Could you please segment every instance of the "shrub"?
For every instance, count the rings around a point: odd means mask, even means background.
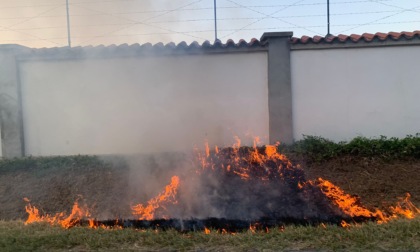
[[[280,145],[279,148],[281,152],[294,155],[312,162],[319,162],[342,156],[363,157],[371,158],[374,157],[384,159],[384,160],[413,158],[417,159],[420,158],[420,132],[415,135],[409,135],[402,139],[393,137],[388,139],[386,136],[381,136],[377,138],[356,137],[349,142],[342,142],[336,143],[328,139],[317,136],[310,136],[304,135],[303,139],[296,142],[290,145]]]

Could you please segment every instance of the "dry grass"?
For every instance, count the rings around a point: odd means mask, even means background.
[[[420,251],[420,217],[413,220],[407,220],[403,219],[380,225],[371,223],[345,228],[334,226],[319,227],[287,226],[283,229],[273,228],[268,233],[262,232],[253,233],[249,231],[235,234],[223,234],[213,231],[208,235],[202,232],[180,233],[174,230],[162,231],[125,229],[121,230],[91,229],[84,227],[77,227],[66,230],[59,227],[54,227],[41,223],[29,225],[24,225],[22,221],[0,221],[0,251],[84,251],[98,250],[103,251],[127,250],[144,251],[278,251],[286,250],[325,251],[382,251],[386,250],[409,251]]]

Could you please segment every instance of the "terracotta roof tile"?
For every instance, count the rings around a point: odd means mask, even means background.
[[[187,43],[184,41],[180,42],[177,46],[179,48],[184,48],[184,49],[188,47]]]
[[[374,39],[375,35],[370,33],[363,33],[362,35],[362,39],[366,41],[366,42],[370,42]]]
[[[248,44],[245,40],[241,39],[240,39],[238,43],[239,48],[240,47],[244,47],[248,45]]]
[[[261,43],[258,39],[254,38],[252,38],[248,44],[248,46],[255,46],[260,44]]]
[[[311,37],[303,36],[299,38],[294,37],[290,40],[292,44],[321,44],[321,43],[325,44],[342,43],[351,42],[356,43],[360,41],[371,42],[376,41],[397,40],[401,40],[406,39],[404,40],[420,39],[420,30],[415,30],[417,31],[409,32],[404,31],[400,32],[395,32],[383,33],[379,32],[374,34],[368,33],[364,33],[361,35],[356,34],[346,35],[341,34],[337,35],[332,35],[324,37],[318,36]]]
[[[341,42],[345,42],[347,40],[348,36],[346,35],[340,34],[337,36],[339,41]],[[351,36],[350,37],[351,39]]]
[[[302,43],[307,43],[312,39],[308,36],[302,36],[301,39]],[[298,38],[297,40],[299,40]]]
[[[386,40],[388,35],[387,33],[381,33],[379,32],[375,34],[376,36],[382,40]]]
[[[206,40],[207,41],[203,42],[202,47],[207,48],[211,47],[211,43],[210,42]]]
[[[315,36],[311,39],[316,43],[317,43],[324,39],[324,37],[319,36]]]
[[[154,46],[158,48],[164,48],[165,47],[164,44],[160,42],[160,43],[155,44]]]
[[[98,55],[101,53],[111,54],[114,52],[120,52],[126,54],[137,53],[135,54],[163,53],[177,51],[182,52],[187,51],[191,51],[220,49],[263,48],[269,44],[266,40],[261,41],[254,38],[248,42],[242,39],[236,42],[230,39],[224,43],[219,40],[213,42],[205,41],[201,44],[195,41],[190,44],[184,41],[177,44],[172,42],[164,44],[160,42],[155,44],[148,43],[142,44],[137,44],[128,45],[128,44],[103,46],[105,45],[79,47],[43,48],[37,49],[25,48],[34,55],[70,54],[81,55]],[[319,44],[334,44],[355,43],[362,42],[367,43],[389,41],[420,40],[420,29],[412,32],[403,31],[401,32],[377,33],[373,34],[367,33],[346,35],[342,34],[336,35],[331,35],[324,37],[320,36],[308,37],[310,36],[293,37],[289,40],[292,45]]]
[[[190,46],[192,48],[200,48],[200,44],[197,42],[195,41],[191,43]]]
[[[362,36],[357,34],[352,34],[350,35],[350,39],[352,42],[356,42],[360,40]],[[346,40],[343,40],[343,42],[346,42]],[[345,34],[344,36],[346,36]]]
[[[130,45],[126,44],[116,45],[114,44],[106,46],[102,45],[94,46],[74,47],[70,48],[66,47],[44,48],[25,48],[35,56],[38,55],[47,55],[60,54],[65,55],[70,53],[80,55],[86,55],[90,54],[94,55],[100,53],[111,54],[114,52],[125,54],[129,54],[133,52],[140,54],[158,53],[162,53],[174,51],[180,51],[178,52],[189,51],[221,49],[257,48],[259,47],[263,48],[267,46],[267,42],[253,38],[248,42],[242,39],[237,42],[231,39],[227,40],[225,44],[219,40],[213,42],[205,41],[201,44],[195,41],[188,44],[187,42],[183,41],[177,44],[170,42],[165,44],[160,42],[155,44],[148,43],[142,44],[138,44],[138,43]]]
[[[414,33],[412,32],[406,32],[404,31],[400,33],[402,34],[402,35],[407,37],[410,38],[414,36]]]

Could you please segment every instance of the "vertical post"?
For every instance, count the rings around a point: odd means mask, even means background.
[[[24,156],[24,139],[21,96],[19,70],[19,64],[16,56],[27,48],[16,45],[0,45],[0,119],[2,154],[1,152],[3,158],[12,158]]]
[[[66,4],[67,18],[67,24],[68,40],[68,46],[71,47],[70,29],[70,24],[69,9],[68,0],[66,0]]]
[[[329,0],[327,0],[327,36],[328,36],[332,35],[330,33],[330,10],[329,6],[330,8]]]
[[[293,143],[293,129],[292,106],[291,66],[290,65],[290,39],[294,33],[291,32],[271,32],[262,34],[261,41],[268,43],[268,94],[269,126],[269,138],[270,144],[274,144],[278,142],[289,144]]]
[[[216,0],[214,0],[214,25],[215,29],[214,27],[215,33],[215,41],[219,40],[218,39],[217,32],[217,11]]]

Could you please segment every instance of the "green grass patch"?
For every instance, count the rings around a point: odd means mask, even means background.
[[[410,159],[420,159],[420,132],[415,135],[409,135],[404,138],[387,138],[385,135],[378,138],[357,137],[348,142],[341,142],[337,143],[322,137],[314,136],[306,136],[301,140],[289,145],[280,145],[279,150],[283,153],[311,162],[320,162],[327,161],[331,159],[345,156],[349,156],[353,158],[379,158],[387,161],[391,160]]]
[[[77,227],[66,230],[59,227],[53,227],[42,223],[25,225],[20,221],[0,221],[0,250],[4,251],[87,250],[130,250],[143,251],[157,250],[170,251],[174,250],[187,251],[193,250],[206,251],[266,251],[299,250],[335,251],[340,250],[353,251],[382,250],[415,251],[420,250],[420,217],[412,220],[401,219],[384,224],[369,223],[347,228],[335,226],[316,226],[287,226],[283,228],[271,228],[268,233],[262,231],[254,233],[250,231],[233,234],[222,234],[213,230],[209,235],[200,232],[180,233],[174,230],[164,231],[124,229],[123,230],[91,229],[84,227]]]

